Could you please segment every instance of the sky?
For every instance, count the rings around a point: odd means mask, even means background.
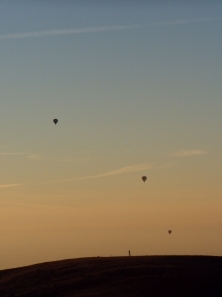
[[[0,269],[70,258],[102,256],[127,256],[130,249],[132,255],[213,255],[222,256],[222,185],[222,140],[221,136],[222,86],[222,37],[222,1],[136,1],[132,0],[106,1],[92,0],[70,1],[13,1],[0,2],[0,229]],[[148,177],[145,183],[140,179],[144,175]],[[54,118],[59,119],[57,124],[52,123]],[[168,234],[170,228],[173,234]]]

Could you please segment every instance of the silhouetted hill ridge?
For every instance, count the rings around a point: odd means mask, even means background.
[[[142,296],[163,297],[167,296],[174,297],[201,297],[210,296],[208,297],[222,296],[222,257],[206,256],[131,256],[126,257],[103,257],[71,259],[37,264],[24,267],[9,269],[0,271],[0,297],[42,297],[46,296],[59,297],[83,296],[124,297]]]

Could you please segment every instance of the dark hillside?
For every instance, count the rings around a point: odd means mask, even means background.
[[[16,297],[35,297],[40,296],[65,297],[82,296],[121,297],[142,296],[163,297],[167,296],[172,297],[209,297],[222,296],[222,257],[200,256],[139,256],[135,257],[110,257],[84,258],[45,263],[19,268],[4,270],[0,271],[0,297]]]

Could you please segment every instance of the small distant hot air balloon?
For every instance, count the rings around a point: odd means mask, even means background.
[[[168,233],[171,234],[172,232],[172,230],[168,230]]]
[[[58,119],[53,119],[54,124],[57,124],[58,123]]]
[[[147,179],[147,177],[146,176],[142,176],[142,180],[145,182]]]

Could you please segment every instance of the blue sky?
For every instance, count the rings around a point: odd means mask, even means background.
[[[2,249],[4,256],[0,268],[11,267],[62,258],[97,255],[123,254],[132,246],[136,254],[190,254],[220,254],[222,242],[217,240],[222,223],[219,213],[221,206],[221,123],[221,90],[222,61],[221,20],[222,4],[218,1],[66,1],[4,1],[0,3],[0,176],[0,196]],[[167,229],[177,230],[176,240],[169,246],[163,237]],[[50,253],[57,242],[64,243],[54,255]],[[53,225],[55,230],[56,243],[50,236]],[[203,237],[202,232],[208,220],[207,236]],[[94,239],[91,251],[87,250],[92,235]],[[147,183],[141,182],[141,175],[148,175]],[[56,127],[52,121],[55,117],[59,120]],[[25,252],[27,246],[32,246],[27,256]],[[78,240],[67,240],[72,235]],[[209,240],[215,243],[209,248]],[[183,244],[192,238],[187,246]],[[22,236],[18,242],[17,234]],[[151,248],[147,242],[153,242]],[[40,237],[35,237],[37,231]]]

